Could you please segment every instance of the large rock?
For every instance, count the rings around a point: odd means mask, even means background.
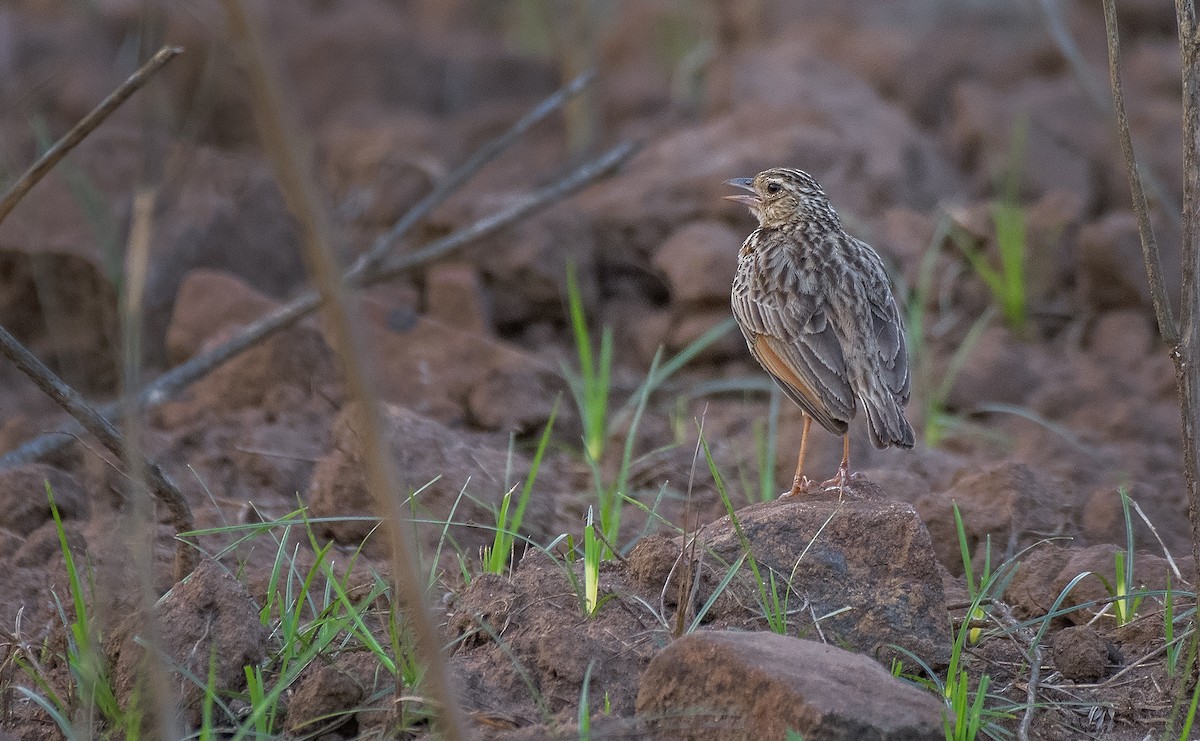
[[[726,517],[703,528],[698,536],[703,547],[729,565],[742,556],[744,538],[765,582],[773,572],[779,598],[808,605],[806,614],[792,617],[794,629],[799,635],[811,635],[818,631],[830,642],[883,659],[894,654],[893,644],[908,649],[932,665],[944,664],[949,658],[950,639],[943,587],[928,530],[911,505],[878,499],[850,500],[862,492],[878,498],[878,488],[861,480],[847,487],[847,500],[819,500],[817,496],[804,494],[748,507],[737,512],[738,528]],[[748,589],[743,600],[752,605],[760,601],[758,584],[753,585],[749,565],[743,564],[737,589]],[[822,618],[815,626],[810,616]]]
[[[227,272],[202,268],[190,271],[184,278],[177,293],[166,335],[167,359],[172,363],[181,363],[204,349],[207,344],[223,339],[236,329],[252,322],[278,307],[278,303],[253,288],[243,280]]]
[[[947,406],[952,410],[970,412],[978,405],[989,403],[1022,404],[1031,390],[1038,387],[1040,379],[1037,367],[1033,362],[1034,350],[1014,336],[1007,326],[997,324],[983,330],[958,370],[946,399]],[[949,375],[949,367],[953,361],[948,356],[938,375],[943,378]]]
[[[729,111],[693,127],[681,128],[644,147],[617,176],[590,188],[576,199],[595,224],[597,261],[605,267],[641,278],[648,293],[662,289],[648,265],[651,255],[673,231],[698,219],[738,220],[748,234],[752,220],[743,207],[721,199],[731,192],[723,181],[774,166],[797,166],[811,172],[820,181],[853,232],[854,219],[874,216],[895,205],[924,210],[963,191],[962,182],[934,141],[915,127],[901,109],[885,100],[865,82],[825,58],[804,43],[786,39],[780,42],[753,45],[735,61],[733,104]]]
[[[1094,109],[1075,79],[1065,76],[1053,79],[1031,78],[1005,91],[972,79],[958,83],[953,92],[953,119],[949,134],[961,166],[976,174],[974,188],[977,193],[989,192],[1011,170],[1014,156],[1018,157],[1018,174],[1023,194],[1034,199],[1054,189],[1065,189],[1082,197],[1085,209],[1090,209],[1100,195],[1094,171],[1095,163],[1112,144],[1112,124],[1106,117],[1096,115]]]
[[[390,307],[372,301],[364,303],[369,344],[376,361],[381,397],[388,402],[399,404],[444,423],[459,423],[468,420],[485,429],[524,432],[540,430],[549,417],[556,394],[565,390],[558,367],[509,343],[400,307]]]
[[[329,660],[312,662],[299,677],[287,706],[287,727],[292,733],[300,736],[311,733],[319,729],[326,732],[341,730],[348,724],[357,726],[360,734],[368,724],[376,723],[386,717],[388,697],[396,687],[386,687],[388,675],[371,652],[346,651]]]
[[[1112,544],[1100,544],[1086,548],[1070,548],[1052,544],[1047,544],[1027,552],[1004,594],[1004,599],[1012,605],[1020,617],[1045,616],[1061,596],[1060,610],[1070,610],[1059,619],[1077,625],[1088,623],[1105,606],[1111,596],[1100,577],[1115,584],[1115,554],[1121,549]],[[1179,578],[1174,576],[1170,564],[1163,557],[1147,552],[1135,552],[1133,559],[1133,583],[1129,585],[1129,590],[1146,591],[1165,590],[1169,579],[1173,589],[1178,589]],[[1188,556],[1178,559],[1177,566],[1186,580],[1194,573],[1193,560]],[[1081,574],[1090,574],[1074,584],[1069,592],[1063,593]]]
[[[886,669],[871,659],[827,644],[768,633],[701,632],[676,639],[653,659],[641,677],[636,710],[645,722],[658,732],[658,737],[691,741],[783,739],[788,731],[798,732],[807,741],[831,739],[943,739],[942,705],[933,695],[891,676]]]
[[[654,266],[666,276],[672,301],[687,307],[728,304],[731,284],[737,267],[739,248],[745,237],[723,223],[715,221],[696,221],[688,224],[676,231],[664,242],[654,257]]]
[[[109,338],[116,336],[116,298],[130,216],[130,195],[141,181],[146,142],[141,127],[128,127],[101,127],[72,153],[72,160],[86,173],[93,192],[84,203],[64,178],[48,177],[23,200],[0,228],[0,292],[0,321],[8,322],[7,307],[19,307],[24,316],[16,326],[18,336],[29,341],[40,354],[75,364],[94,389],[115,383],[116,349],[109,347]],[[228,152],[202,146],[189,150],[184,175],[160,201],[155,212],[143,303],[145,330],[143,345],[148,361],[161,362],[168,317],[179,285],[190,269],[204,267],[227,271],[269,295],[281,298],[303,280],[304,272],[292,220],[267,166],[249,154]]]
[[[916,499],[915,504],[933,536],[934,549],[941,563],[954,575],[962,574],[963,566],[953,509],[957,504],[963,521],[968,547],[977,568],[982,565],[986,550],[990,545],[992,562],[997,563],[1020,548],[1041,539],[1046,532],[1069,534],[1075,532],[1073,504],[1077,499],[1074,491],[1049,481],[1024,464],[1009,462],[981,470],[964,467],[946,491],[929,493]]]
[[[636,680],[664,640],[649,613],[624,598],[633,591],[625,572],[613,561],[601,565],[599,576],[600,607],[591,617],[584,614],[580,591],[583,583],[582,563],[569,564],[538,551],[530,551],[509,578],[491,574],[477,575],[454,601],[447,623],[454,640],[453,666],[462,683],[461,691],[468,709],[484,714],[494,711],[528,713],[567,711],[573,719],[585,677],[589,678],[588,695],[594,714],[607,705],[614,716],[629,716],[634,712],[638,690]]]
[[[96,259],[40,241],[34,234],[8,241],[0,229],[0,323],[70,384],[87,391],[107,391],[112,389],[118,377],[118,354],[108,339],[117,335],[116,290],[104,268]]]

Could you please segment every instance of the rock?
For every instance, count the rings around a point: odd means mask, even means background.
[[[95,259],[41,240],[53,237],[36,233],[31,227],[28,233],[21,233],[8,240],[0,229],[0,324],[76,389],[93,392],[112,391],[118,378],[118,354],[109,343],[109,338],[117,336],[116,291],[102,265]],[[7,224],[18,223],[20,219],[7,219]],[[54,196],[44,196],[47,201],[54,202]],[[58,209],[66,209],[62,202],[58,202]]]
[[[1067,679],[1077,682],[1094,682],[1104,677],[1107,672],[1109,652],[1108,644],[1091,625],[1078,625],[1065,628],[1055,634],[1052,645],[1051,655],[1055,668]]]
[[[903,285],[915,288],[921,281],[920,271],[923,259],[929,249],[937,250],[940,246],[933,243],[936,232],[936,225],[934,220],[929,214],[902,207],[888,208],[880,217],[873,246],[885,253],[895,255],[898,270],[902,271]]]
[[[869,658],[822,643],[768,633],[704,632],[681,637],[659,652],[641,676],[637,705],[638,715],[664,738],[698,741],[714,739],[783,739],[789,730],[800,734],[808,741],[827,739],[943,739],[942,704],[931,694],[891,676],[886,669]]]
[[[548,425],[554,398],[562,399],[562,383],[545,373],[533,372],[517,367],[491,368],[470,390],[466,402],[466,407],[470,421],[482,430],[513,432],[527,434],[539,431]],[[558,407],[560,421],[570,406],[560,403]]]
[[[501,330],[520,326],[550,317],[564,317],[567,292],[565,276],[569,265],[574,267],[584,306],[590,306],[599,293],[595,268],[596,236],[589,214],[580,210],[573,201],[558,204],[534,218],[521,220],[496,236],[494,248],[477,251],[477,261],[483,281],[489,292],[495,327]],[[465,224],[487,215],[493,210],[510,205],[513,196],[509,193],[507,198],[493,202],[472,200],[467,211],[456,223]]]
[[[52,521],[45,523],[30,533],[16,548],[12,555],[11,563],[18,567],[33,569],[43,568],[47,563],[57,562],[63,559],[62,545],[56,525]],[[63,531],[74,558],[81,559],[91,550],[82,522],[75,520],[70,520],[63,523]]]
[[[7,529],[22,535],[28,535],[52,519],[47,489],[47,484],[53,492],[55,505],[62,519],[84,518],[88,515],[90,508],[88,496],[73,476],[65,471],[42,463],[31,463],[16,468],[0,470],[0,511],[4,511],[4,524]]]
[[[159,648],[168,667],[178,667],[192,677],[212,677],[213,689],[222,692],[243,692],[247,684],[243,667],[258,665],[267,658],[267,631],[260,621],[258,608],[240,583],[215,562],[205,561],[186,579],[175,585],[158,606],[156,618],[161,640]],[[143,625],[139,615],[132,615],[119,625],[106,646],[113,664],[112,682],[119,702],[127,710],[134,702],[147,700],[145,650],[138,641]],[[193,726],[199,723],[204,687],[177,673],[169,681],[181,694],[185,722]],[[152,709],[142,705],[142,712],[153,713]]]
[[[1040,378],[1028,346],[1015,338],[1007,327],[1000,323],[984,329],[971,349],[956,376],[945,402],[950,410],[970,411],[980,404],[989,403],[1022,404],[1029,393],[1039,385]],[[939,372],[939,377],[947,372],[944,368]]]
[[[382,688],[385,671],[370,652],[343,652],[328,663],[317,661],[310,665],[299,678],[287,706],[287,728],[292,734],[309,735],[320,729],[322,733],[330,733],[349,723],[358,721],[357,715],[374,716],[381,713],[379,700],[371,701]]]
[[[447,167],[437,148],[438,124],[432,117],[413,110],[386,113],[366,120],[336,120],[317,132],[321,139],[322,162],[326,179],[339,204],[339,214],[361,226],[378,229],[388,229],[445,175]]]
[[[470,419],[486,429],[523,432],[539,430],[548,420],[556,394],[566,388],[557,368],[507,342],[475,333],[402,308],[391,309],[367,303],[368,339],[377,363],[381,397],[388,402],[404,405],[416,412],[448,424]]]
[[[1101,310],[1120,308],[1147,308],[1152,306],[1136,219],[1130,211],[1114,211],[1082,227],[1079,237],[1079,280],[1082,299],[1088,306]],[[1179,281],[1164,275],[1172,302],[1177,301]]]
[[[1004,463],[982,470],[962,469],[948,490],[919,497],[915,503],[931,533],[938,559],[952,574],[962,575],[963,566],[953,509],[957,503],[962,519],[974,565],[981,567],[990,536],[993,564],[1013,551],[1041,539],[1047,531],[1056,533],[1073,532],[1073,492],[1051,487],[1023,463]]]
[[[705,548],[730,565],[743,554],[742,537],[746,539],[764,580],[773,570],[781,591],[780,598],[802,595],[812,614],[826,616],[818,627],[826,640],[881,659],[891,655],[890,643],[905,647],[935,667],[948,661],[950,645],[943,589],[928,531],[910,504],[872,500],[820,501],[807,494],[748,507],[737,512],[741,536],[727,517],[704,527],[699,537]],[[759,600],[758,585],[748,583],[750,569],[743,564],[741,588],[751,589],[742,601],[753,605]],[[874,487],[861,480],[847,489],[847,497]],[[806,617],[795,618],[801,634],[814,628]]]
[[[962,182],[931,138],[917,129],[898,107],[888,102],[866,84],[803,43],[787,39],[751,45],[735,60],[733,108],[695,126],[683,127],[646,145],[615,177],[590,187],[575,200],[593,225],[596,259],[604,269],[650,273],[649,259],[671,234],[694,220],[734,221],[737,235],[748,234],[754,222],[744,207],[721,199],[732,192],[723,182],[731,177],[750,176],[770,166],[795,165],[815,175],[843,217],[867,218],[895,205],[928,210],[940,200],[962,193]],[[662,173],[672,173],[665,183]]]
[[[207,343],[255,320],[276,308],[278,304],[230,273],[202,268],[189,271],[180,284],[166,335],[167,359],[173,364],[181,363],[201,351]]]
[[[454,523],[495,523],[492,507],[498,506],[503,494],[529,472],[529,462],[522,456],[493,446],[480,438],[458,434],[436,421],[401,406],[383,405],[382,418],[387,444],[395,460],[401,489],[393,495],[405,497],[419,490],[412,505],[418,517],[440,521],[448,517],[454,508]],[[333,450],[318,462],[306,497],[313,517],[378,516],[377,507],[365,484],[356,409],[348,405],[333,422]],[[548,527],[550,510],[548,489],[554,485],[554,475],[545,464],[541,469],[520,532],[536,537]],[[324,523],[319,532],[343,544],[359,545],[377,527],[374,521]],[[492,542],[495,533],[482,528],[450,527],[449,535],[463,553],[474,554],[479,547]],[[423,544],[431,555],[441,539],[441,527],[422,528]],[[388,547],[379,531],[368,542],[369,553],[386,553]],[[515,479],[507,482],[505,476],[510,469]]]
[[[1024,276],[1028,309],[1033,313],[1048,307],[1064,314],[1073,314],[1078,308],[1066,300],[1077,279],[1077,267],[1074,252],[1069,248],[1076,243],[1076,233],[1083,215],[1083,201],[1079,194],[1059,188],[1052,188],[1036,201],[1023,208],[1026,240]]]
[[[1034,24],[1042,21],[1029,6],[1011,4],[1003,6],[969,6],[950,4],[939,6],[908,6],[907,12],[894,5],[885,10],[888,20],[822,18],[814,17],[813,8],[792,8],[794,26],[823,55],[858,73],[887,99],[901,105],[923,129],[938,130],[950,116],[950,102],[945,92],[962,79],[982,80],[1001,88],[1028,77],[1042,75],[1061,66],[1061,54],[1047,33],[1034,31]]]
[[[583,581],[581,563],[572,566],[536,550],[525,555],[510,579],[491,574],[477,575],[456,598],[446,622],[454,641],[453,669],[460,680],[460,691],[468,710],[518,712],[538,717],[538,707],[528,691],[531,681],[545,700],[540,705],[554,713],[569,707],[572,718],[590,665],[589,696],[593,713],[598,716],[600,708],[610,708],[613,716],[628,716],[634,713],[638,690],[635,680],[661,645],[648,613],[639,608],[627,610],[621,599],[606,596],[631,594],[631,584],[614,561],[600,566],[599,587],[602,603],[594,615],[585,618],[579,588]]]
[[[737,267],[739,248],[746,235],[740,235],[724,223],[708,220],[691,222],[672,233],[655,255],[653,261],[654,266],[665,275],[672,302],[687,310],[699,306],[728,305],[733,277]]]
[[[961,182],[935,142],[915,126],[903,110],[880,95],[866,81],[833,62],[804,39],[785,36],[776,41],[749,44],[734,62],[734,104],[749,104],[763,116],[758,127],[781,128],[782,121],[765,108],[783,101],[801,101],[793,122],[793,136],[804,129],[812,148],[803,145],[769,162],[765,166],[794,165],[811,172],[830,195],[843,217],[848,214],[869,215],[895,205],[927,210],[943,198],[962,193]],[[748,130],[739,137],[741,145],[759,146],[761,141]],[[753,160],[759,162],[771,152],[764,147]],[[750,170],[737,176],[750,176],[756,173]]]
[[[722,323],[730,322],[732,314],[728,305],[701,311],[685,312],[683,316],[677,318],[664,344],[667,352],[676,353],[686,348]],[[701,363],[705,362],[712,363],[745,358],[748,352],[743,334],[731,323],[726,331],[695,356],[694,362]]]
[[[184,174],[155,214],[143,303],[145,330],[143,345],[148,362],[162,362],[169,312],[184,276],[196,266],[227,271],[269,295],[281,298],[305,278],[294,223],[265,163],[253,155],[199,146],[190,149]],[[120,257],[129,224],[130,198],[144,174],[139,163],[145,157],[145,136],[141,126],[103,127],[72,152],[73,162],[88,175],[97,202],[84,209],[63,178],[46,178],[0,227],[0,250],[17,252],[13,269],[18,278],[25,273],[30,257],[42,275],[55,275],[54,288],[38,287],[47,308],[62,303],[62,323],[53,332],[60,347],[72,340],[75,325],[88,329],[76,363],[113,363],[116,352],[103,343],[115,335],[116,293],[114,287],[123,269]],[[28,311],[37,301],[22,308],[25,323],[37,313]],[[71,257],[59,265],[59,254]],[[0,308],[7,304],[0,292]]]
[[[464,331],[482,335],[489,335],[492,323],[486,295],[476,269],[468,263],[444,263],[433,266],[425,273],[425,299],[428,316],[432,319]]]
[[[238,491],[229,493],[240,499],[254,500],[273,494],[281,494],[294,501],[296,496],[307,488],[317,461],[329,451],[329,421],[327,415],[307,412],[302,402],[294,404],[291,413],[237,430],[237,442],[233,450],[224,452],[231,460],[237,471]]]
[[[1121,549],[1111,544],[1101,544],[1085,548],[1070,548],[1049,544],[1031,550],[1025,555],[1015,576],[1004,593],[1004,599],[1011,604],[1021,617],[1046,616],[1067,586],[1081,574],[1093,574],[1077,582],[1061,602],[1061,609],[1080,608],[1064,614],[1062,621],[1078,625],[1089,622],[1104,605],[1110,596],[1097,574],[1113,583],[1116,575],[1114,554]],[[1162,557],[1147,552],[1136,552],[1134,558],[1134,581],[1130,590],[1165,590],[1169,574],[1173,588],[1178,588],[1178,579],[1172,574],[1168,562]],[[1183,574],[1193,574],[1191,556],[1177,559],[1177,565]]]
[[[1111,122],[1093,113],[1094,109],[1076,80],[1068,75],[1054,78],[1034,77],[1002,90],[970,78],[956,84],[952,94],[952,120],[949,134],[960,165],[966,171],[976,173],[973,193],[993,192],[995,182],[1001,182],[1011,168],[1016,127],[1025,126],[1023,148],[1018,151],[1022,200],[1035,199],[1054,189],[1064,189],[1081,197],[1084,209],[1091,209],[1099,195],[1093,168],[1095,162],[1105,158],[1111,145]]]
[[[1119,373],[1113,375],[1123,376],[1133,369],[1142,365],[1148,355],[1158,350],[1152,316],[1141,310],[1123,310],[1103,313],[1097,318],[1090,331],[1090,352],[1096,356],[1102,366],[1121,369]],[[1143,379],[1138,385],[1143,389],[1153,385]]]
[[[320,331],[307,324],[301,324],[277,333],[219,367],[192,387],[191,397],[197,410],[234,410],[261,406],[269,413],[286,412],[292,397],[306,398],[319,394],[332,394],[331,388],[339,384],[340,368]],[[272,408],[268,403],[283,404],[284,408]]]

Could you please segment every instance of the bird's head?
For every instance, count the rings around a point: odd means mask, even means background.
[[[779,228],[789,224],[801,224],[814,221],[837,223],[837,217],[820,185],[808,174],[800,170],[788,168],[774,168],[762,172],[752,178],[737,178],[729,180],[727,184],[743,189],[746,193],[724,197],[747,206],[763,228]]]

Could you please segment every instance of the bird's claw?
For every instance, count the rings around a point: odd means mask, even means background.
[[[793,485],[791,489],[781,494],[781,498],[786,497],[795,496],[801,493],[811,486],[812,482],[807,476],[796,476],[793,481]]]

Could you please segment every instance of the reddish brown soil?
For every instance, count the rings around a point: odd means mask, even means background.
[[[716,4],[661,1],[606,5],[595,22],[594,150],[632,136],[644,147],[618,174],[446,260],[363,292],[362,314],[404,487],[415,489],[440,476],[418,499],[420,514],[443,520],[467,486],[442,555],[442,623],[478,734],[518,739],[573,732],[585,668],[594,661],[592,700],[612,705],[593,731],[633,735],[638,675],[670,635],[632,598],[658,599],[636,569],[612,563],[606,588],[619,596],[602,621],[555,621],[578,607],[561,570],[536,571],[538,556],[513,579],[477,576],[465,591],[454,552],[474,568],[498,499],[527,474],[538,434],[563,393],[551,446],[521,530],[539,545],[580,529],[594,490],[577,445],[583,430],[560,369],[575,362],[566,307],[565,268],[574,264],[589,317],[615,332],[614,404],[622,404],[645,376],[659,346],[671,355],[729,316],[727,292],[740,240],[753,226],[743,208],[722,200],[724,180],[776,165],[801,166],[820,179],[851,231],[878,247],[906,296],[929,273],[911,417],[921,436],[927,404],[991,295],[952,242],[930,243],[946,213],[994,260],[992,213],[1018,125],[1027,131],[1018,195],[1027,217],[1029,324],[1019,332],[992,318],[948,390],[944,410],[960,421],[935,447],[880,452],[853,426],[854,466],[893,500],[912,503],[928,527],[954,615],[962,617],[963,571],[951,503],[958,503],[977,567],[990,543],[995,564],[1021,553],[1023,564],[1006,594],[1013,621],[1045,615],[1071,577],[1090,569],[1111,579],[1113,545],[1126,542],[1119,486],[1137,501],[1162,542],[1135,516],[1138,586],[1165,587],[1168,551],[1192,578],[1173,368],[1157,336],[1112,120],[1095,108],[1053,41],[1036,3],[1017,8],[936,2],[851,6],[817,2]],[[57,137],[130,73],[143,33],[187,51],[93,134],[0,225],[0,323],[95,400],[113,398],[119,373],[116,281],[137,187],[159,186],[142,345],[147,378],[229,338],[240,326],[307,287],[296,229],[256,140],[243,79],[217,3],[170,5],[143,17],[141,3],[16,0],[0,8],[0,172],[7,184],[40,152],[38,126]],[[437,181],[559,84],[563,69],[501,4],[318,0],[253,4],[312,146],[342,257],[361,253]],[[142,446],[180,482],[201,528],[282,516],[302,504],[318,517],[371,514],[338,360],[315,318],[279,335],[145,414]],[[71,545],[96,576],[94,609],[115,638],[108,647],[121,682],[133,671],[118,620],[139,600],[125,532],[133,518],[122,473],[86,437],[40,464],[0,473],[0,657],[2,729],[18,738],[52,737],[54,724],[13,690],[29,682],[11,660],[16,646],[65,645],[55,600],[66,601],[66,573],[42,486],[50,479]],[[653,395],[635,440],[630,492],[680,528],[708,524],[726,511],[695,443],[699,422],[736,507],[758,501],[758,440],[769,411],[763,376],[731,330]],[[1176,689],[1159,655],[1105,682],[1162,646],[1161,604],[1147,598],[1139,621],[1118,630],[1108,615],[1083,630],[1083,611],[1055,620],[1046,638],[1036,738],[1140,738],[1161,729]],[[1163,185],[1165,205],[1180,202],[1179,54],[1169,4],[1123,3],[1125,79],[1139,153]],[[411,249],[503,207],[576,161],[558,114],[532,131],[423,222],[399,249]],[[324,739],[373,733],[395,719],[385,707],[398,693],[361,654],[347,652],[309,668],[293,690],[287,728],[352,707],[361,710]],[[248,634],[220,636],[232,688],[241,665],[273,649],[253,617],[264,599],[276,548],[265,540],[232,546],[219,561],[247,590],[220,589],[212,604],[173,592],[189,617]],[[9,365],[0,362],[0,453],[63,424],[64,416]],[[1105,85],[1103,23],[1096,3],[1063,0],[1066,21],[1097,83]],[[1024,704],[1028,669],[1010,642],[995,640],[974,652],[1000,694]],[[517,595],[540,606],[499,652],[476,650],[491,639],[469,627],[476,612],[502,625]],[[1177,205],[1154,211],[1171,296],[1179,296]],[[784,402],[774,480],[790,480],[800,414]],[[344,521],[315,528],[348,561],[372,525]],[[626,506],[621,549],[667,527]],[[841,450],[835,437],[815,432],[810,470],[832,473]],[[156,589],[170,587],[171,532],[159,529]],[[383,540],[371,537],[355,569],[387,571]],[[603,468],[613,478],[629,417],[617,420]],[[1100,579],[1088,577],[1066,604],[1102,598]],[[442,530],[423,525],[417,534],[430,564]],[[231,544],[231,535],[194,539],[210,555]],[[314,559],[307,538],[292,533],[302,563]],[[763,629],[746,615],[718,625]],[[50,661],[45,672],[66,682],[64,666]]]

